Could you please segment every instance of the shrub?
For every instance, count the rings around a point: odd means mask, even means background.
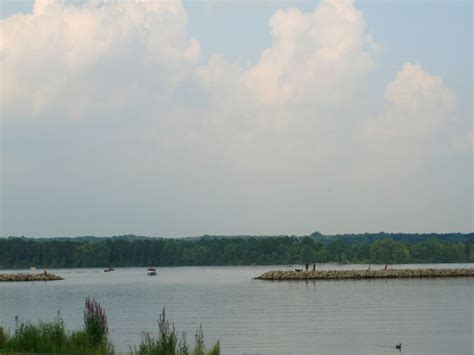
[[[4,347],[5,347],[6,344],[8,340],[8,334],[6,330],[2,327],[0,325],[0,349]]]
[[[220,355],[220,346],[218,341],[209,352],[206,352],[202,327],[201,325],[196,332],[194,348],[192,352],[190,352],[186,341],[186,336],[184,332],[181,337],[178,337],[174,324],[167,319],[165,309],[163,309],[159,317],[158,326],[158,337],[154,338],[148,333],[143,333],[142,340],[137,350],[136,346],[131,352],[132,354],[139,355]]]
[[[0,353],[14,353],[18,352],[37,353],[73,353],[96,354],[113,354],[113,349],[107,338],[108,332],[106,314],[100,305],[94,300],[86,299],[86,305],[84,313],[85,329],[73,332],[68,332],[65,330],[64,323],[59,314],[52,322],[41,322],[37,325],[26,322],[19,322],[17,318],[14,334],[10,337],[4,329],[0,327]]]
[[[14,334],[10,337],[6,336],[4,332],[3,340],[0,340],[0,348],[4,348],[12,351],[53,353],[54,352],[63,352],[67,349],[68,337],[67,333],[65,331],[62,319],[59,317],[52,322],[40,322],[37,326],[28,322],[17,323],[17,324]]]
[[[71,333],[69,344],[70,344],[70,349],[74,349],[68,352],[86,354],[113,354],[114,352],[112,345],[108,341],[100,344],[96,345],[91,344],[90,338],[88,334],[87,334],[85,330],[79,330]]]
[[[105,311],[97,301],[88,297],[85,302],[84,317],[85,331],[88,336],[90,341],[92,345],[98,345],[102,344],[107,341],[108,332],[107,317]]]
[[[58,312],[58,316],[51,322],[41,322],[37,325],[26,322],[21,322],[16,318],[15,332],[11,335],[0,325],[0,354],[7,353],[69,353],[94,355],[113,354],[114,350],[108,339],[108,329],[106,313],[99,303],[93,299],[87,298],[85,303],[84,316],[84,329],[72,332],[66,332],[64,323]],[[143,333],[141,342],[138,348],[131,349],[130,354],[149,355],[220,355],[220,346],[219,341],[207,352],[201,325],[196,332],[194,346],[192,351],[189,350],[184,332],[179,338],[173,323],[166,318],[165,308],[158,319],[158,335],[156,339],[148,333]]]

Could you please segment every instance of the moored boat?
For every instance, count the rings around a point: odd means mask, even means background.
[[[156,274],[156,269],[154,268],[148,268],[147,273],[148,276],[156,276],[157,272]]]

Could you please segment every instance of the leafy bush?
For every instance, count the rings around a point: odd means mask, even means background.
[[[208,353],[205,346],[202,326],[200,326],[196,332],[194,348],[192,352],[190,352],[186,340],[186,336],[184,332],[181,337],[179,337],[173,324],[166,317],[165,309],[163,309],[159,317],[158,326],[158,338],[153,338],[150,333],[143,333],[142,337],[142,341],[138,347],[133,349],[130,353],[137,355],[220,355],[220,345],[218,341]]]
[[[220,353],[220,344],[218,340],[216,343],[209,352],[206,352],[206,348],[204,342],[204,337],[202,328],[202,324],[197,330],[195,336],[195,343],[192,355],[219,355]]]
[[[105,313],[98,303],[94,301],[93,303],[89,302],[89,309],[86,305],[85,314],[89,315],[85,319],[85,325],[86,329],[73,332],[68,332],[65,330],[64,323],[59,314],[52,322],[41,322],[37,325],[26,322],[16,322],[15,331],[11,337],[4,329],[0,327],[0,353],[13,353],[17,352],[40,353],[76,353],[99,354],[113,354],[113,349],[107,338],[107,332],[103,333],[104,318],[106,323],[106,318]],[[96,317],[100,322],[100,326],[98,329]]]
[[[8,338],[8,334],[4,328],[0,326],[0,349],[4,347],[6,343]]]
[[[38,325],[34,325],[28,322],[19,322],[16,318],[16,326],[14,334],[11,338],[4,333],[3,336],[3,341],[0,341],[1,346],[11,350],[34,352],[59,352],[63,351],[67,348],[68,338],[67,334],[66,334],[63,321],[58,312],[57,316],[53,322],[40,322]]]
[[[71,333],[70,340],[70,348],[75,350],[70,352],[85,354],[114,354],[114,349],[110,342],[106,341],[102,343],[98,344],[92,344],[90,337],[85,330],[79,330]]]
[[[102,344],[107,341],[108,331],[107,317],[105,311],[97,301],[88,297],[85,302],[84,317],[85,331],[93,345],[98,345]]]
[[[99,303],[93,299],[87,298],[85,303],[84,316],[84,329],[71,332],[65,330],[64,323],[59,314],[52,322],[41,322],[37,325],[26,322],[17,321],[14,333],[10,335],[4,328],[0,326],[0,354],[7,353],[69,353],[94,355],[113,354],[114,350],[108,339],[108,329],[106,313]],[[158,322],[158,337],[154,338],[148,333],[144,333],[139,347],[131,349],[130,353],[140,355],[220,355],[219,341],[214,345],[211,350],[207,351],[204,342],[202,327],[198,328],[195,337],[195,343],[192,351],[189,350],[184,333],[179,337],[172,322],[166,318],[165,308],[163,309]]]

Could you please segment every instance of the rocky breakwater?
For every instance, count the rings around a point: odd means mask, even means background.
[[[0,274],[0,282],[5,282],[28,281],[47,281],[64,280],[64,278],[58,275],[53,274],[49,273],[16,273],[14,274]]]
[[[349,279],[353,280],[364,279],[405,278],[429,278],[452,277],[474,277],[474,268],[458,268],[456,269],[399,269],[377,270],[329,270],[307,271],[269,271],[255,278],[259,280],[341,280]]]

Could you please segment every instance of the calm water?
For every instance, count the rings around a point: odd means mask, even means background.
[[[99,300],[108,313],[112,340],[118,351],[128,351],[128,345],[138,344],[141,331],[155,331],[158,315],[163,307],[178,329],[188,332],[188,341],[192,343],[195,330],[202,322],[207,344],[219,339],[224,354],[398,354],[398,351],[388,347],[401,341],[404,345],[402,354],[474,354],[474,278],[447,279],[346,281],[278,282],[258,281],[251,278],[269,270],[289,267],[266,267],[192,267],[158,268],[158,277],[147,277],[143,268],[126,268],[107,273],[100,269],[69,269],[52,271],[65,277],[63,282],[0,283],[0,323],[12,329],[16,314],[22,320],[52,320],[59,309],[68,328],[75,329],[82,326],[82,310],[85,297],[92,296]],[[361,267],[349,265],[343,266],[325,265],[321,268],[346,269]],[[451,265],[430,265],[430,267],[474,267],[474,264]]]

